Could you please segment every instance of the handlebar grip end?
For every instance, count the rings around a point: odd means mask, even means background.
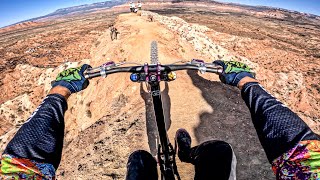
[[[52,80],[50,84],[51,84],[52,87],[53,85],[56,81],[54,80],[53,81]]]
[[[254,77],[255,79],[257,74],[255,73],[257,72],[251,72],[251,73]]]

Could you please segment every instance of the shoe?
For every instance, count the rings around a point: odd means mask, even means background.
[[[191,138],[188,132],[184,129],[178,129],[176,133],[175,140],[176,144],[178,148],[178,156],[181,161],[184,162],[190,163],[191,161],[190,153],[191,151]]]

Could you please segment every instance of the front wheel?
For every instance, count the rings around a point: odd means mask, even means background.
[[[158,64],[159,60],[158,62],[158,50],[157,41],[153,41],[151,44],[151,55],[150,53],[151,57],[151,64]]]

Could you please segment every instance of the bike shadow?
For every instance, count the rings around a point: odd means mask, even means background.
[[[242,100],[240,91],[236,87],[232,87],[219,82],[207,80],[197,74],[197,72],[188,70],[187,72],[195,86],[200,89],[203,97],[212,108],[212,112],[203,112],[199,115],[200,119],[198,126],[193,129],[197,142],[201,143],[210,140],[220,140],[225,141],[231,144],[236,154],[238,164],[237,167],[237,179],[275,179],[265,154],[259,141],[255,130],[251,120],[250,112],[244,101]]]
[[[157,145],[158,134],[157,125],[156,121],[153,107],[152,98],[149,92],[145,91],[143,87],[143,83],[140,83],[140,94],[143,99],[145,103],[146,119],[146,125],[148,140],[148,144],[150,149],[150,153],[154,156],[157,155]],[[167,82],[165,82],[165,87],[163,91],[161,93],[163,107],[165,120],[166,128],[168,131],[171,125],[171,112],[170,114],[171,106],[171,101],[169,95],[169,87]]]

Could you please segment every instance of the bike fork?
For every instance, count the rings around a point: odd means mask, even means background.
[[[164,153],[161,152],[161,146],[159,143],[158,150],[158,158],[160,167],[161,175],[161,180],[181,180],[180,176],[177,169],[175,158],[175,152],[171,144],[168,145],[170,150],[169,153],[169,159],[164,159]]]
[[[154,108],[157,125],[159,136],[160,144],[159,142],[158,151],[158,159],[162,176],[161,175],[161,179],[170,180],[176,180],[175,176],[176,176],[178,180],[180,180],[180,177],[178,173],[176,164],[175,159],[175,151],[168,139],[167,133],[165,127],[165,122],[163,112],[162,102],[161,97],[161,93],[159,83],[154,83],[156,84],[151,84],[151,92]]]

